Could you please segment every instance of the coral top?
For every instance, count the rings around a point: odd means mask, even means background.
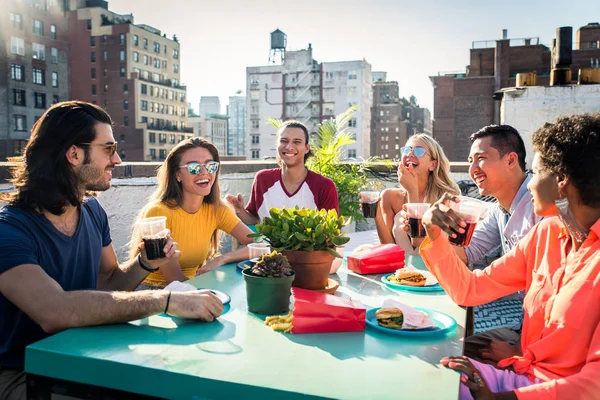
[[[545,382],[514,390],[519,399],[600,399],[600,219],[593,225],[587,238],[572,258],[567,261],[566,248],[570,238],[559,219],[555,217],[540,222],[518,244],[515,248],[483,270],[470,271],[460,260],[453,250],[445,235],[441,234],[433,242],[426,238],[421,247],[421,254],[430,271],[434,273],[446,291],[457,304],[467,306],[479,305],[521,290],[526,289],[524,301],[525,314],[521,340],[524,355],[500,361],[501,366],[512,365],[517,373],[539,378]]]

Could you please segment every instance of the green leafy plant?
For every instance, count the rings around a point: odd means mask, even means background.
[[[251,269],[251,273],[256,276],[275,278],[292,275],[294,273],[287,259],[283,254],[273,251],[272,253],[261,256],[263,257]]]
[[[367,182],[367,172],[374,162],[380,160],[376,157],[372,157],[359,163],[347,163],[341,159],[345,146],[355,143],[354,134],[347,129],[348,122],[357,110],[357,106],[352,106],[335,118],[323,121],[318,126],[316,132],[311,139],[311,149],[314,156],[308,159],[306,165],[308,169],[331,179],[335,183],[337,190],[340,215],[347,217],[349,222],[353,220],[365,221],[360,209],[358,195],[361,189]],[[278,119],[268,118],[268,121],[278,129],[284,122]]]
[[[265,217],[262,223],[256,226],[257,232],[248,237],[263,237],[270,244],[272,248],[279,252],[286,250],[307,251],[314,251],[325,250],[337,257],[342,258],[335,250],[335,246],[341,246],[351,240],[341,231],[346,222],[346,217],[338,216],[335,210],[316,210],[296,207],[294,208],[270,208],[270,217]]]

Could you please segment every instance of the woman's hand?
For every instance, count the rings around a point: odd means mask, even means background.
[[[224,265],[223,257],[222,256],[218,256],[208,261],[196,271],[196,276],[209,272],[223,265]]]
[[[496,398],[489,388],[485,380],[471,362],[469,358],[465,356],[460,356],[458,357],[445,357],[440,360],[440,363],[444,366],[462,373],[461,380],[469,389],[473,397],[478,400],[492,400]]]
[[[170,231],[166,228],[166,235],[167,241],[163,249],[165,257],[152,260],[148,260],[145,248],[143,241],[139,245],[141,257],[143,264],[147,266],[151,269],[159,268],[164,265],[168,263],[178,259],[181,255],[181,253],[178,249],[178,243],[173,240],[171,236]],[[159,236],[162,232],[158,234]]]
[[[415,168],[412,164],[407,167],[404,166],[402,162],[400,162],[397,170],[398,176],[398,181],[401,186],[406,190],[409,195],[411,202],[416,202],[421,201],[416,198],[412,200],[412,195],[418,196],[418,177]]]

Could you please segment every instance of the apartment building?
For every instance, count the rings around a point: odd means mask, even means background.
[[[0,47],[0,111],[0,160],[21,154],[30,136],[32,126],[48,107],[55,103],[69,98],[69,70],[67,61],[69,58],[68,25],[64,15],[64,5],[40,0],[21,1],[17,0],[5,0],[0,11],[0,39],[3,43]]]
[[[227,115],[229,116],[228,133],[228,155],[235,156],[245,156],[246,132],[246,96],[237,95],[239,96],[230,96]]]
[[[249,159],[273,159],[276,155],[275,128],[267,122],[267,117],[282,119],[296,119],[306,124],[313,133],[319,123],[344,111],[354,104],[359,107],[349,124],[349,129],[355,136],[356,142],[345,149],[344,158],[353,159],[370,156],[371,88],[371,65],[365,61],[319,62],[313,59],[311,45],[307,49],[285,52],[284,64],[253,67],[247,67],[247,81],[246,154]]]
[[[221,108],[220,104],[220,100],[218,96],[201,96],[199,104],[199,115],[204,118],[208,114],[221,114],[220,108]]]
[[[79,55],[70,60],[72,98],[89,101],[105,108],[114,120],[114,135],[119,144],[119,153],[122,159],[129,161],[147,161],[164,160],[169,151],[180,141],[192,136],[192,129],[187,127],[187,101],[186,87],[180,83],[180,46],[175,36],[171,40],[158,29],[142,24],[136,25],[132,15],[120,15],[107,10],[106,2],[98,1],[95,6],[77,9],[69,12],[71,53]]]

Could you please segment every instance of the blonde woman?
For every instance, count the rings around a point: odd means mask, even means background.
[[[196,137],[182,141],[170,152],[158,171],[158,187],[152,196],[150,202],[141,212],[139,218],[167,216],[166,224],[173,238],[177,237],[182,256],[177,260],[161,267],[160,271],[150,274],[142,283],[141,288],[162,288],[174,280],[183,281],[231,262],[248,259],[248,251],[246,247],[223,255],[218,255],[218,235],[219,229],[231,235],[244,245],[253,241],[247,237],[251,231],[220,198],[220,190],[218,180],[220,161],[218,151],[214,145],[205,139]],[[132,255],[138,252],[138,245],[142,240],[136,229],[131,242],[131,251]]]
[[[393,188],[386,189],[382,192],[378,210],[375,220],[381,244],[396,243],[405,250],[407,256],[413,256],[413,263],[419,263],[418,248],[423,239],[410,239],[406,232],[400,227],[400,213],[405,203],[426,203],[433,204],[442,197],[445,192],[460,194],[460,190],[457,184],[451,179],[449,162],[438,142],[430,136],[425,134],[416,134],[409,139],[406,144],[400,151],[401,158],[398,168],[398,175],[401,188],[397,189]]]

